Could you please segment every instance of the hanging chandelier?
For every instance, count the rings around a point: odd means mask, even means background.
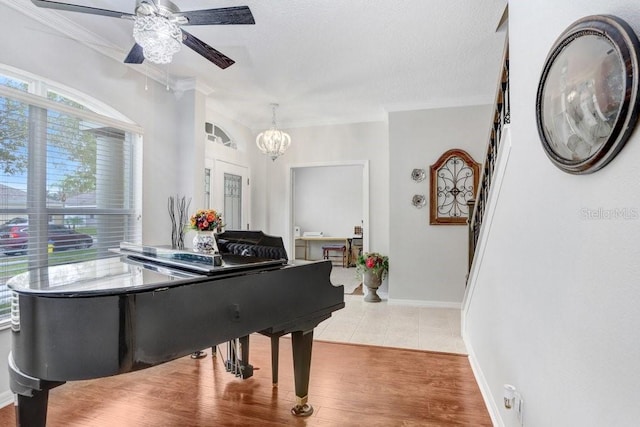
[[[171,62],[173,54],[177,53],[180,49],[182,44],[182,31],[175,23],[164,17],[160,16],[149,15],[147,16],[136,16],[134,19],[133,36],[137,44],[142,47],[144,57],[151,62],[157,64],[166,64]]]
[[[290,135],[285,132],[278,130],[276,124],[276,109],[279,104],[271,104],[272,110],[272,124],[271,128],[259,134],[256,139],[256,143],[261,152],[269,156],[274,160],[285,152],[291,143]]]

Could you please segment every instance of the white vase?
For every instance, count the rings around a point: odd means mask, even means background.
[[[204,254],[214,254],[218,253],[218,249],[216,240],[215,235],[215,231],[198,231],[193,239],[193,251]]]

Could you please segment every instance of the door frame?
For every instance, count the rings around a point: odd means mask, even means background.
[[[370,208],[369,191],[369,160],[361,160],[359,161],[346,161],[324,162],[296,164],[289,165],[289,172],[286,177],[288,181],[286,186],[288,193],[287,201],[289,206],[286,212],[287,216],[287,225],[285,245],[288,253],[290,254],[291,260],[295,260],[295,242],[293,218],[294,216],[294,171],[298,169],[324,167],[353,166],[362,166],[362,205],[363,247],[363,253],[369,251],[370,231],[370,227],[369,212]]]
[[[237,164],[218,159],[213,159],[213,163],[211,185],[211,205],[213,209],[219,209],[224,213],[224,173],[228,173],[236,175],[242,176],[241,217],[241,229],[245,229],[245,227],[250,227],[251,211],[250,201],[251,197],[250,193],[251,189],[250,184],[250,167],[246,165]]]

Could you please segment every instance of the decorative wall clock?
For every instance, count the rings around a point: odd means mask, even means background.
[[[467,203],[470,199],[474,199],[479,177],[479,164],[473,160],[469,154],[459,149],[453,149],[444,153],[430,168],[431,175],[430,180],[431,187],[430,196],[430,224],[466,224],[469,213]]]
[[[575,174],[591,173],[603,167],[613,159],[622,148],[632,132],[638,118],[638,61],[640,46],[637,36],[626,22],[614,16],[587,16],[575,22],[564,31],[553,46],[546,60],[538,88],[536,104],[536,115],[538,130],[544,150],[552,162],[563,171]]]

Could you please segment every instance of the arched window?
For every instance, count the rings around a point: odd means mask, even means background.
[[[207,139],[211,142],[218,143],[222,145],[233,149],[237,149],[237,145],[235,141],[229,136],[227,132],[217,125],[207,122],[205,124],[205,131],[207,135]]]
[[[73,90],[16,70],[0,67],[0,274],[5,282],[9,277],[32,268],[112,256],[108,249],[117,246],[122,241],[140,242],[141,230],[139,218],[140,212],[138,172],[140,167],[141,128],[123,120],[123,116],[101,103]],[[0,320],[9,314],[8,291],[0,284]]]

